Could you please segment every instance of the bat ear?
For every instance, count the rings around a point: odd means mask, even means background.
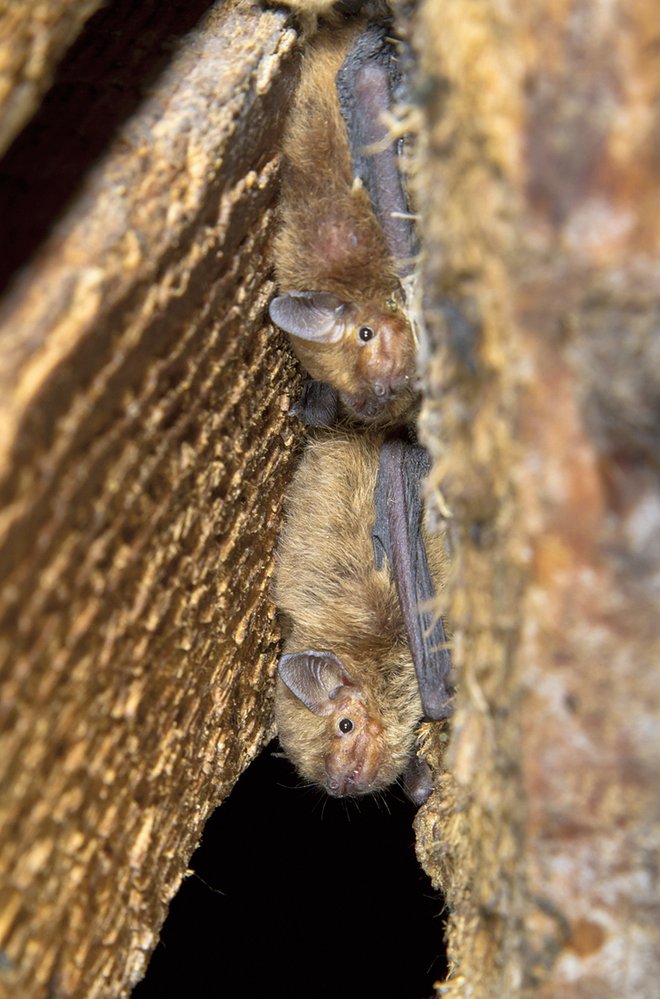
[[[325,651],[306,651],[287,654],[281,657],[278,664],[278,671],[281,679],[292,693],[313,713],[320,716],[329,716],[334,710],[333,700],[341,688],[351,682],[339,658],[333,653]]]
[[[346,325],[346,314],[349,306],[332,294],[323,292],[293,292],[275,298],[270,302],[269,311],[270,317],[274,323],[287,333],[305,340],[321,343],[335,343],[344,336]]]

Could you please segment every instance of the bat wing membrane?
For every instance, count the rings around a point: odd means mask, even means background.
[[[341,113],[346,126],[355,175],[364,184],[401,279],[412,273],[416,252],[416,242],[405,189],[401,175],[397,145],[391,138],[387,121],[390,114],[397,77],[396,58],[385,26],[372,24],[358,37],[335,78]]]
[[[431,604],[436,593],[430,573],[421,529],[422,507],[420,480],[428,469],[428,457],[423,449],[393,438],[382,445],[375,496],[375,520],[373,532],[374,557],[377,569],[381,567],[385,555],[390,563],[403,615],[414,665],[416,670],[423,709],[426,717],[433,720],[445,719],[451,714],[449,679],[451,664],[443,623],[440,617],[435,618],[424,606]]]

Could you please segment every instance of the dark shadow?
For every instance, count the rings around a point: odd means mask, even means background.
[[[92,16],[56,71],[55,79],[31,122],[22,130],[0,163],[0,293],[14,273],[32,256],[76,192],[89,169],[109,145],[121,124],[131,116],[170,59],[177,41],[191,30],[211,4],[209,0],[174,0],[165,4],[157,0],[114,0]]]
[[[415,810],[398,791],[358,801],[333,800],[316,790],[302,788],[288,761],[271,755],[278,747],[274,742],[243,775],[227,801],[217,810],[206,825],[203,840],[189,865],[197,873],[186,880],[174,900],[144,980],[133,990],[133,999],[149,999],[169,994],[192,996],[225,995],[262,995],[346,999],[423,999],[433,994],[432,981],[444,978],[442,900],[434,891],[414,856],[412,822]]]

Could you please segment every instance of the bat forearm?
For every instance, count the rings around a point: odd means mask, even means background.
[[[415,234],[401,172],[397,144],[390,135],[388,121],[391,116],[393,86],[392,82],[395,60],[384,27],[372,25],[358,38],[337,75],[337,87],[341,112],[346,124],[355,175],[365,184],[400,278],[412,273],[416,250]]]
[[[381,542],[391,563],[394,581],[400,603],[412,658],[417,675],[424,714],[428,719],[439,720],[451,714],[449,679],[451,662],[441,617],[435,623],[419,605],[433,601],[435,592],[421,531],[420,463],[416,460],[415,449],[399,440],[389,440],[382,445],[376,494],[376,520]]]

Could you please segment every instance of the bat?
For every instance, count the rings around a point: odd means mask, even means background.
[[[318,18],[328,19],[332,21],[336,20],[339,16],[355,14],[362,9],[366,9],[373,15],[385,15],[387,11],[387,4],[382,0],[278,0],[275,6],[286,6],[297,12],[305,24],[313,31],[316,27]]]
[[[435,590],[429,567],[425,541],[421,531],[423,512],[420,486],[421,478],[430,471],[428,454],[423,448],[404,443],[401,439],[385,440],[381,448],[375,496],[375,521],[372,533],[376,569],[382,569],[384,557],[389,561],[405,624],[406,631],[419,686],[424,716],[431,720],[441,720],[449,716],[448,680],[451,666],[442,617],[434,617],[429,608],[435,596]]]
[[[383,441],[382,435],[370,435],[334,436],[311,440],[295,473],[287,503],[287,513],[279,544],[274,585],[275,601],[286,623],[286,640],[278,668],[275,703],[276,724],[283,750],[302,775],[334,796],[359,795],[383,788],[402,777],[410,797],[420,804],[430,792],[430,773],[415,751],[417,726],[422,717],[445,718],[450,711],[449,658],[442,622],[431,620],[417,605],[443,588],[448,570],[446,538],[427,535],[423,527],[419,477],[427,469],[423,449],[400,441]]]
[[[275,271],[281,293],[270,302],[269,313],[274,323],[289,334],[294,351],[311,378],[326,384],[336,393],[338,410],[358,421],[373,423],[405,423],[416,411],[416,340],[406,305],[404,284],[412,269],[417,247],[399,166],[398,145],[390,138],[384,118],[397,85],[393,50],[384,26],[356,19],[318,34],[304,55],[300,81],[284,138],[278,232],[274,244]],[[314,416],[306,422],[319,423]],[[305,418],[304,400],[300,413]]]

